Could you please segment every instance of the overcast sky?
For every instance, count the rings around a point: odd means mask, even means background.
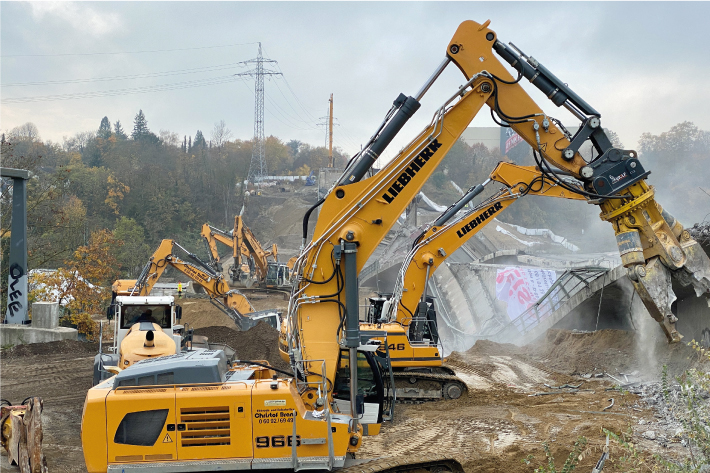
[[[549,3],[545,2],[428,2],[359,3],[333,2],[107,2],[51,3],[1,2],[1,130],[7,130],[31,120],[38,126],[42,138],[58,142],[78,132],[97,129],[103,116],[120,121],[129,133],[136,113],[142,108],[151,131],[167,130],[192,137],[199,128],[208,139],[215,123],[223,119],[238,139],[253,137],[254,99],[252,79],[236,80],[233,75],[250,69],[235,63],[257,57],[257,42],[262,42],[264,55],[279,62],[272,68],[284,74],[266,81],[265,133],[286,140],[296,139],[317,145],[324,143],[325,129],[318,124],[327,113],[329,94],[334,93],[335,144],[351,154],[369,138],[400,91],[413,96],[444,57],[446,47],[459,23],[468,19],[482,22],[489,18],[501,41],[510,41],[548,67],[602,114],[602,124],[618,133],[627,148],[635,148],[642,132],[660,133],[685,120],[710,130],[710,51],[710,2]],[[452,65],[425,97],[421,108],[388,152],[390,156],[429,121],[433,112],[465,79]],[[527,84],[526,88],[545,111],[569,124],[576,124],[574,118]],[[474,120],[473,126],[494,126],[487,110]],[[65,100],[68,94],[83,94],[101,91],[100,97]],[[41,101],[10,103],[5,100],[28,97]],[[126,93],[137,89],[148,93]]]

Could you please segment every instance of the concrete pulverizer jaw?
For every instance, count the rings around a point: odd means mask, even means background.
[[[691,237],[687,231],[683,231],[681,235],[680,242],[681,247],[686,257],[686,261],[683,267],[679,270],[674,272],[673,275],[679,282],[685,286],[693,286],[697,297],[705,296],[710,307],[710,259],[699,243]]]
[[[684,337],[676,330],[675,324],[678,318],[672,313],[671,306],[677,298],[672,289],[671,272],[667,267],[662,264],[659,257],[652,257],[645,266],[640,264],[630,267],[628,275],[648,312],[660,325],[670,344],[678,342]]]

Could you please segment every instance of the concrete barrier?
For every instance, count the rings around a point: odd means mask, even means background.
[[[65,340],[78,340],[78,331],[72,328],[58,327],[58,303],[41,302],[32,304],[32,325],[26,325],[4,324],[0,325],[0,346],[6,347],[24,344],[42,343]]]
[[[59,327],[59,304],[52,302],[38,302],[32,304],[32,322],[31,327],[36,328],[53,329]]]

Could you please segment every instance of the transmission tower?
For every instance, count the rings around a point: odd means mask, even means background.
[[[257,58],[242,62],[245,64],[254,64],[254,68],[246,72],[235,74],[235,76],[248,76],[255,79],[254,134],[254,142],[250,167],[248,173],[247,180],[254,183],[259,182],[268,174],[265,158],[264,108],[264,76],[271,76],[282,75],[282,73],[272,70],[264,68],[264,64],[276,64],[277,61],[263,58],[262,51],[261,42],[259,42]]]

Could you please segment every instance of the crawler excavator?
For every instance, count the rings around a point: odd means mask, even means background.
[[[252,271],[254,264],[250,259],[250,255],[246,246],[237,242],[237,238],[233,232],[227,232],[205,223],[202,227],[201,234],[206,245],[210,256],[210,266],[219,273],[223,273],[223,268],[217,245],[218,242],[232,249],[233,264],[229,269],[230,278],[232,283],[242,285],[246,287],[250,286],[253,282]]]
[[[228,369],[221,351],[141,361],[88,391],[82,423],[82,443],[88,471],[212,471],[228,469],[341,469],[345,472],[461,471],[460,463],[432,452],[422,452],[425,457],[412,456],[377,459],[358,465],[353,457],[362,444],[364,436],[378,434],[386,399],[377,335],[360,333],[357,276],[368,258],[484,104],[513,127],[535,150],[536,164],[549,183],[588,198],[602,207],[602,218],[613,223],[623,258],[647,307],[673,340],[678,339],[668,295],[671,270],[681,274],[702,293],[706,293],[708,259],[676,221],[655,203],[652,189],[644,182],[647,174],[634,151],[614,149],[600,126],[599,114],[538,62],[499,42],[488,23],[462,22],[446,49],[446,58],[414,96],[399,95],[378,130],[350,163],[326,196],[305,213],[303,224],[303,248],[295,267],[298,279],[291,294],[284,345],[294,372],[285,379],[265,380],[272,371],[245,360],[241,368]],[[465,74],[466,82],[436,111],[430,124],[376,175],[365,179],[369,169],[416,110],[428,89],[451,61]],[[537,107],[518,82],[525,76],[558,106],[564,106],[584,122],[575,136],[570,136]],[[578,153],[580,145],[589,139],[597,150],[598,158],[587,164]],[[311,240],[307,235],[309,216],[322,205]],[[519,72],[516,80],[496,58],[497,53]],[[576,179],[584,190],[565,182],[562,172]]]
[[[465,383],[455,376],[454,370],[445,365],[438,333],[434,301],[428,298],[427,290],[429,279],[444,261],[510,205],[527,195],[583,200],[582,196],[568,191],[547,179],[536,167],[521,166],[501,161],[485,182],[470,189],[422,231],[415,240],[412,248],[405,258],[390,297],[372,297],[365,323],[360,326],[362,334],[386,333],[386,337],[372,337],[381,341],[379,352],[388,355],[393,374],[397,401],[421,401],[457,398],[466,391]],[[503,185],[496,193],[468,210],[462,211],[492,181]],[[578,186],[572,180],[569,185]]]
[[[244,223],[241,215],[236,215],[234,222],[234,228],[230,233],[207,224],[203,225],[201,234],[207,245],[210,255],[210,265],[218,272],[222,271],[216,243],[219,242],[233,249],[233,265],[228,269],[233,283],[241,283],[248,287],[255,281],[262,287],[271,288],[284,288],[290,286],[290,273],[296,258],[292,258],[287,264],[278,261],[278,246],[274,243],[268,251],[264,249],[249,227]],[[246,258],[246,262],[242,262],[242,256]],[[269,261],[269,257],[273,258],[273,261]]]

